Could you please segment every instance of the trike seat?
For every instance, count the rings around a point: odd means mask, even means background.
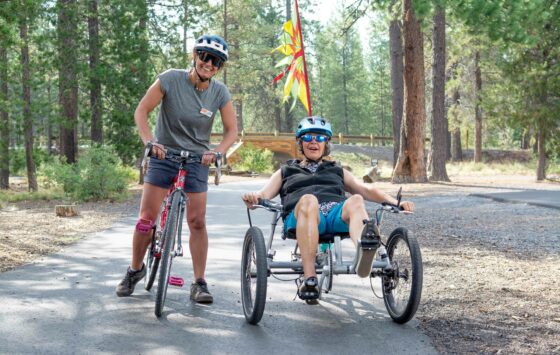
[[[336,236],[340,236],[342,240],[343,239],[349,238],[350,236],[348,232],[343,232],[345,233],[339,233],[329,234],[327,233],[319,235],[319,243],[333,243]],[[295,228],[291,228],[282,234],[282,238],[285,239],[296,239],[296,230]]]

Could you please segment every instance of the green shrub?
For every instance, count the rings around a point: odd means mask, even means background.
[[[270,150],[266,149],[262,150],[255,147],[249,144],[248,144],[241,147],[239,151],[240,158],[240,162],[239,169],[259,173],[272,172],[273,168],[273,154]]]
[[[130,175],[130,170],[123,167],[119,159],[111,148],[105,147],[93,147],[84,152],[76,164],[68,164],[60,162],[54,162],[46,166],[42,169],[42,173],[47,177],[47,182],[53,183],[62,187],[65,193],[76,199],[85,201],[105,199],[118,197],[126,190]]]
[[[10,151],[10,171],[12,175],[26,175],[26,168],[25,148],[17,148]],[[50,162],[54,159],[50,156],[49,156],[47,151],[39,148],[34,148],[33,157],[37,170],[42,164]]]

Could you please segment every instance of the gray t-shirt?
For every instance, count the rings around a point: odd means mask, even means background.
[[[158,76],[163,94],[158,120],[156,126],[155,135],[157,142],[171,148],[188,150],[199,153],[209,150],[210,135],[214,118],[217,111],[225,106],[231,97],[227,87],[219,81],[212,79],[208,88],[203,91],[196,90],[188,77],[188,71],[181,69],[169,69]]]

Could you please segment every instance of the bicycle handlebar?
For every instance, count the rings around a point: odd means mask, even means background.
[[[267,199],[259,198],[257,204],[254,205],[254,207],[268,209],[266,210],[273,211],[277,211],[279,212],[283,210],[283,206],[280,204]]]
[[[192,163],[201,163],[203,155],[196,153],[184,150],[177,150],[170,148],[165,148],[165,159],[177,162]],[[219,182],[221,177],[222,153],[218,152],[211,152],[215,157],[215,177],[214,181],[215,185],[219,185]],[[142,166],[145,172],[147,164],[147,158],[153,156],[152,149],[153,143],[148,141],[145,147],[144,157],[142,162]]]

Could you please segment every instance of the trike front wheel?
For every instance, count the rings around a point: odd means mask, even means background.
[[[387,242],[387,254],[392,266],[392,270],[387,270],[382,278],[382,284],[384,303],[389,314],[394,321],[400,324],[408,322],[415,315],[421,297],[423,273],[422,260],[420,249],[416,238],[405,228],[397,228],[390,235]]]
[[[241,272],[241,291],[244,314],[247,321],[251,324],[256,325],[261,319],[263,315],[265,306],[267,289],[267,279],[268,278],[266,248],[264,238],[261,230],[257,227],[250,227],[246,233],[243,246],[243,250]]]

